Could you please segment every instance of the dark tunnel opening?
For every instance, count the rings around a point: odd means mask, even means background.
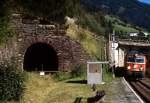
[[[56,51],[49,45],[45,43],[37,43],[32,45],[26,50],[26,52],[24,58],[24,70],[29,71],[58,71],[58,59]]]

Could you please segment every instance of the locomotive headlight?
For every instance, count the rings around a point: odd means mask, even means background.
[[[127,68],[128,70],[131,69],[131,66],[128,66]]]
[[[142,71],[143,69],[141,66],[139,70]]]
[[[137,68],[138,65],[134,65],[134,68]]]
[[[143,69],[142,65],[141,65],[139,70],[142,71]]]

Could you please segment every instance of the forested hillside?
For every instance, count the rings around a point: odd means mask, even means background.
[[[94,11],[103,11],[104,13],[118,16],[123,20],[126,22],[128,22],[136,26],[137,26],[148,29],[149,31],[150,29],[150,5],[143,3],[142,3],[137,0],[82,0],[82,3],[87,7],[88,7],[89,10]]]
[[[85,10],[84,9],[80,3],[80,0],[40,0],[3,0],[1,1],[0,2],[0,12],[1,26],[4,26],[4,23],[8,25],[7,26],[6,29],[9,25],[9,18],[12,13],[20,13],[29,17],[37,17],[49,23],[65,24],[66,20],[65,17],[68,16],[72,18],[76,18],[77,19],[76,23],[82,27],[84,28],[88,28],[91,31],[96,33],[97,34],[105,35],[106,33],[105,29],[108,27],[103,14],[99,13],[92,14],[88,12]],[[4,34],[3,27],[1,27],[2,29],[2,33],[0,34],[1,36]],[[7,34],[6,32],[5,34]]]
[[[149,28],[149,23],[147,19],[149,20],[149,9],[149,5],[143,4],[135,0],[85,0],[34,0],[1,0],[0,3],[0,38],[1,36],[0,42],[4,41],[9,37],[13,36],[13,30],[11,30],[9,23],[9,18],[12,13],[20,13],[29,17],[37,17],[49,23],[65,24],[66,20],[66,16],[76,19],[76,24],[81,27],[89,30],[97,35],[101,35],[106,37],[107,39],[108,37],[108,33],[109,35],[112,31],[114,29],[118,35],[125,35],[130,32],[134,32],[139,30],[139,28],[135,30],[136,25],[143,27]],[[140,12],[144,15],[146,15],[146,18],[140,14]],[[113,14],[113,16],[107,15],[105,14]],[[131,21],[131,25],[126,21]],[[140,10],[138,12],[134,11],[136,10]],[[131,15],[136,14],[133,16]],[[119,20],[122,19],[123,21]],[[120,16],[120,18],[117,17]],[[144,10],[146,11],[141,11]]]

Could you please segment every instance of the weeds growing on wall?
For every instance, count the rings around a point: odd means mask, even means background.
[[[8,38],[13,36],[14,34],[14,33],[11,27],[10,22],[10,13],[11,15],[10,11],[11,11],[10,7],[9,3],[10,5],[9,1],[11,0],[1,0],[0,3],[0,43],[5,42],[9,39]]]
[[[11,25],[7,22],[0,22],[0,43],[6,42],[10,37],[13,37],[14,33],[14,32],[10,26]],[[2,24],[1,25],[1,23],[2,23]]]

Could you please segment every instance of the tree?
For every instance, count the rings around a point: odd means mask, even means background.
[[[112,22],[110,20],[108,23],[108,31],[109,33],[113,33],[113,27],[114,29]]]
[[[17,1],[17,3],[21,9],[23,13],[33,16],[37,16],[48,19],[48,20],[60,22],[64,21],[65,16],[67,15],[72,16],[74,12],[77,9],[75,9],[77,5],[76,4],[81,0],[15,0],[16,3]]]

